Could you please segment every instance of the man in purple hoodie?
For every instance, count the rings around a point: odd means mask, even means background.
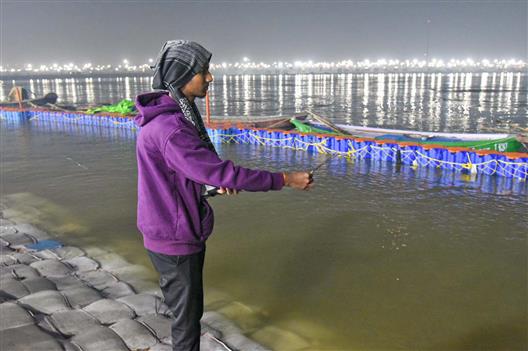
[[[174,315],[171,328],[173,350],[198,351],[200,340],[200,321],[203,311],[203,295],[202,274],[205,250],[205,243],[213,228],[213,211],[205,198],[214,194],[235,194],[241,190],[253,192],[258,191],[280,190],[285,186],[307,191],[312,185],[310,174],[306,172],[276,173],[245,168],[234,165],[232,161],[220,159],[211,143],[199,112],[194,102],[197,97],[203,98],[213,78],[208,69],[212,54],[197,43],[179,40],[166,42],[157,58],[152,88],[162,90],[139,95],[135,101],[139,113],[135,121],[141,128],[137,142],[138,190],[137,226],[143,236],[144,244],[154,266],[160,275],[160,286],[166,302]]]

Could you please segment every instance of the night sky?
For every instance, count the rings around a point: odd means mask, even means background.
[[[398,58],[424,58],[427,38],[427,19],[430,19],[430,58],[446,59],[470,57],[474,59],[508,58],[527,59],[528,8],[526,0],[465,1],[201,1],[9,1],[1,0],[1,65],[67,63],[117,64],[126,58],[133,64],[140,64],[155,57],[164,41],[174,39],[188,39],[198,41],[211,51],[215,63],[240,61],[244,55],[255,61],[272,62],[276,60],[324,60]]]

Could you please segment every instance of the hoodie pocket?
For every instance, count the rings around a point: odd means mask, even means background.
[[[181,209],[181,202],[179,198],[176,183],[176,176],[175,172],[171,172],[171,177],[172,195],[174,202],[175,208],[175,212],[173,218],[173,227],[176,233],[178,233],[179,227],[182,219],[180,217],[182,212]]]
[[[202,212],[200,218],[201,224],[201,240],[204,241],[211,233],[213,229],[214,223],[214,215],[213,210],[206,200],[202,198],[201,208],[202,206],[201,213],[203,210],[203,214]]]

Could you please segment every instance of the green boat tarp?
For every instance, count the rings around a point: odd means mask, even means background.
[[[462,147],[469,148],[477,150],[491,150],[503,152],[516,152],[520,150],[523,146],[516,138],[515,136],[505,138],[492,140],[491,140],[457,141],[432,141],[424,140],[426,141],[419,140],[415,143],[422,144],[431,144],[440,145],[448,147]]]
[[[111,105],[106,105],[94,108],[89,108],[86,112],[90,114],[94,114],[99,112],[103,112],[118,113],[124,115],[128,115],[136,113],[136,109],[133,101],[126,99],[124,99],[119,102],[115,104]]]
[[[295,127],[299,132],[306,133],[327,134],[329,134],[342,135],[342,134],[335,132],[323,129],[317,128],[302,122],[294,118],[293,117],[290,121]]]

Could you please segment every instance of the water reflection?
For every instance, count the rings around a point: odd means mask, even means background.
[[[253,83],[254,81],[254,76],[245,75],[242,77],[243,83],[243,90],[242,90],[244,94],[244,107],[242,115],[247,116],[249,113],[251,95],[250,78]]]
[[[87,78],[85,79],[86,91],[87,101],[94,101],[95,97],[94,91],[93,78]]]
[[[370,126],[378,126],[437,131],[466,132],[482,132],[515,124],[525,128],[528,126],[528,107],[527,102],[528,81],[526,73],[452,73],[447,74],[398,73],[268,75],[225,75],[216,77],[210,88],[212,116],[239,116],[292,115],[309,108],[336,122]],[[131,77],[101,78],[35,79],[28,81],[0,82],[0,98],[5,99],[11,87],[15,83],[26,87],[39,96],[51,91],[57,92],[61,103],[91,104],[114,103],[123,98],[134,98],[138,93],[149,91],[152,77]],[[204,100],[198,100],[199,107],[204,111]]]
[[[228,95],[228,90],[227,88],[228,80],[226,75],[225,74],[222,78],[223,84],[223,99],[224,111],[223,115],[227,115],[228,113],[229,104]],[[213,84],[214,86],[218,86],[218,84]]]
[[[125,98],[128,99],[133,99],[133,96],[131,95],[130,82],[130,77],[126,77],[124,78],[125,90]]]
[[[362,125],[366,127],[369,123],[368,117],[369,115],[369,110],[368,106],[369,98],[369,76],[368,74],[364,74],[363,81],[363,94],[362,115],[363,119],[362,120]]]
[[[284,95],[283,78],[284,78],[282,74],[281,74],[279,75],[278,76],[278,95],[279,107],[279,111],[282,111],[284,103]]]

